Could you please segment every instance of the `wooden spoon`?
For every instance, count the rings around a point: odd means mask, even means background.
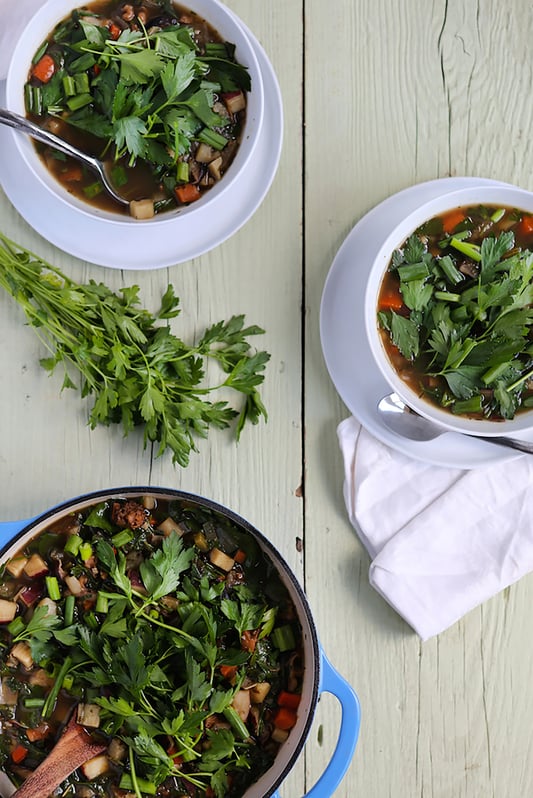
[[[79,725],[73,715],[60,738],[48,756],[26,780],[18,790],[13,794],[12,798],[46,798],[75,770],[90,759],[101,753],[106,749],[107,745],[93,740],[83,726]]]

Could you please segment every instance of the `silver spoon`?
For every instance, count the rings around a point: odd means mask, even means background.
[[[419,415],[408,407],[395,392],[380,399],[377,407],[380,418],[387,427],[397,434],[416,441],[429,441],[443,434],[448,431],[439,425]],[[482,437],[484,441],[515,449],[533,455],[533,443],[502,436]],[[480,436],[471,435],[468,437],[480,438]]]
[[[113,198],[117,202],[124,206],[129,206],[129,201],[116,192],[106,172],[105,165],[95,157],[88,155],[54,134],[41,128],[29,120],[5,109],[0,109],[0,123],[19,131],[28,134],[34,138],[80,161],[97,173],[106,190]]]

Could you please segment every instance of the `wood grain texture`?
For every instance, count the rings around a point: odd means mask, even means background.
[[[306,135],[305,139],[306,385],[306,476],[305,549],[306,585],[325,647],[334,663],[358,689],[363,709],[362,734],[353,764],[336,794],[341,798],[363,795],[375,798],[518,798],[531,792],[533,779],[527,718],[533,707],[530,679],[529,604],[533,597],[533,578],[527,578],[471,613],[448,631],[424,645],[368,585],[369,560],[343,513],[342,466],[334,428],[347,413],[328,380],[321,356],[318,326],[319,303],[324,280],[335,253],[352,226],[367,210],[394,191],[425,180],[452,175],[475,175],[495,178],[531,188],[531,63],[528,52],[533,9],[524,1],[508,6],[490,2],[339,2],[326,18],[318,0],[305,0]],[[310,741],[309,770],[315,777],[321,773],[336,732],[336,707],[330,704],[321,707],[322,741]]]

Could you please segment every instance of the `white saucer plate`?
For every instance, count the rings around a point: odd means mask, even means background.
[[[277,78],[265,51],[242,21],[258,59],[264,83],[265,101],[264,122],[254,155],[245,170],[223,194],[193,214],[172,219],[151,228],[149,224],[122,222],[112,225],[100,219],[78,214],[48,192],[33,176],[15,147],[14,136],[21,135],[0,125],[0,183],[10,201],[25,220],[44,238],[62,250],[81,259],[103,266],[127,270],[152,270],[188,261],[213,249],[234,234],[250,219],[264,199],[273,181],[280,160],[283,132],[283,115],[281,95]],[[3,105],[5,82],[0,82],[0,99]]]
[[[355,225],[341,246],[328,273],[323,292],[320,311],[320,331],[323,353],[329,373],[339,395],[351,413],[368,431],[385,444],[414,458],[436,465],[468,469],[510,460],[524,455],[479,438],[470,438],[450,431],[431,441],[419,442],[399,436],[384,425],[377,411],[377,402],[391,390],[374,361],[366,337],[364,317],[364,299],[368,270],[391,228],[422,204],[445,192],[468,186],[489,184],[498,185],[497,181],[466,177],[462,178],[444,178],[412,186],[388,198],[370,211]],[[533,431],[516,437],[533,442]]]

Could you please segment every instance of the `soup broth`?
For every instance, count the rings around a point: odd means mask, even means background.
[[[220,514],[187,502],[147,495],[113,499],[61,517],[18,552],[3,566],[0,581],[0,766],[19,786],[49,753],[72,711],[88,731],[107,746],[96,764],[83,765],[59,787],[56,796],[83,798],[127,796],[132,792],[164,798],[240,796],[270,766],[297,719],[303,675],[302,633],[294,606],[273,565],[252,536]]]
[[[251,85],[247,71],[235,61],[233,44],[224,41],[208,22],[184,7],[162,1],[140,0],[133,3],[120,3],[101,0],[75,10],[57,26],[34,57],[24,92],[28,116],[42,127],[64,138],[82,151],[105,160],[116,190],[133,203],[131,213],[141,218],[196,202],[224,176],[238,149],[246,118],[246,97]],[[69,193],[108,211],[128,213],[108,196],[95,174],[73,159],[39,142],[35,146],[47,168]]]
[[[533,216],[519,209],[479,206],[471,206],[454,209],[427,222],[414,232],[394,254],[382,282],[378,299],[378,318],[383,346],[395,370],[414,392],[440,407],[471,418],[501,420],[513,418],[517,412],[533,407],[533,254]]]

